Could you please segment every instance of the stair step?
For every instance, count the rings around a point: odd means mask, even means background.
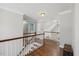
[[[25,50],[23,55],[28,56],[29,55],[30,57],[31,52],[32,52],[41,46],[42,45],[36,42],[34,42],[26,46]]]

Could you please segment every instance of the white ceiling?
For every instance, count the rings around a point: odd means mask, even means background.
[[[71,4],[65,3],[3,3],[5,4],[1,3],[0,2],[0,7],[5,8],[11,9],[17,12],[23,13],[32,18],[37,20],[44,19],[52,19],[52,20],[56,18],[59,12],[61,12],[65,10],[66,10],[70,9],[68,10],[72,9],[73,5],[74,4],[69,3]],[[39,15],[40,9],[41,9],[45,10],[46,14],[46,16],[42,17]]]

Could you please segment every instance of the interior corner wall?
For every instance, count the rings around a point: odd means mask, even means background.
[[[74,47],[74,54],[75,56],[79,56],[79,3],[76,3],[75,6],[75,12],[74,17],[75,15],[74,22],[74,37],[75,35],[74,39],[74,43],[73,41]]]
[[[0,40],[2,40],[12,38],[23,36],[23,24],[22,26],[23,22],[23,21],[22,17],[23,19],[22,15],[12,12],[2,9],[0,9]],[[11,55],[17,55],[21,49],[22,47],[22,40],[15,40],[17,41],[12,41],[1,43],[0,44],[0,55],[6,55],[4,56]]]

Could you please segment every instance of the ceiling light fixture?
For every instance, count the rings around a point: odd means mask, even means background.
[[[46,14],[47,13],[43,10],[40,10],[40,16],[45,16]]]
[[[44,16],[45,16],[45,13],[43,12],[39,15]]]

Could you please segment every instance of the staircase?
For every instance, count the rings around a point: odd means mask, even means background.
[[[19,56],[27,56],[31,54],[29,53],[31,53],[35,50],[42,46],[43,44],[43,42],[39,40],[42,40],[38,38],[35,38],[31,37],[33,38],[29,39],[28,44],[22,49],[18,55]]]

